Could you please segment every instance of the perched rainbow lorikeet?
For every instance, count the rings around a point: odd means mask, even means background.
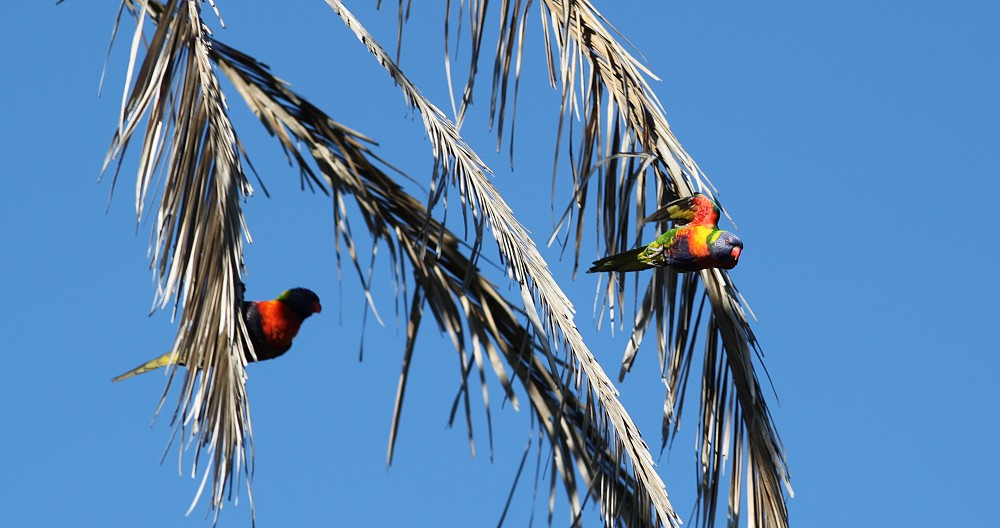
[[[318,296],[310,290],[303,288],[295,288],[282,292],[275,300],[243,302],[243,315],[257,361],[261,361],[276,358],[290,349],[293,339],[297,334],[303,321],[314,313],[320,313],[322,309]],[[175,363],[183,364],[176,356],[167,353],[112,379],[115,382]],[[249,362],[255,361],[254,357],[248,355],[245,359]]]
[[[603,258],[594,262],[588,273],[614,271],[636,271],[657,267],[667,267],[684,272],[712,268],[732,269],[736,266],[743,247],[741,240],[732,233],[718,229],[717,223],[720,216],[719,205],[713,200],[699,192],[691,196],[671,202],[645,219],[643,223],[668,218],[674,221],[677,226],[658,236],[656,240],[646,246]]]

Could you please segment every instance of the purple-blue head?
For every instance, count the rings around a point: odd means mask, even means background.
[[[718,263],[718,267],[724,269],[732,269],[737,265],[739,257],[743,248],[743,243],[736,235],[727,231],[718,231],[718,236],[711,240],[709,246],[709,253],[712,259]]]

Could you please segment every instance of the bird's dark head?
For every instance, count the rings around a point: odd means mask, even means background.
[[[718,236],[711,241],[709,245],[709,251],[713,260],[719,262],[719,268],[726,269],[733,269],[737,264],[743,248],[743,243],[736,235],[727,231],[718,231]]]
[[[276,299],[289,307],[298,315],[303,319],[308,317],[315,313],[320,313],[322,309],[319,298],[313,291],[305,288],[295,288],[282,292]]]

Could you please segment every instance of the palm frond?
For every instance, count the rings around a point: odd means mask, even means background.
[[[197,445],[192,475],[205,446],[212,457],[197,496],[213,475],[212,507],[217,518],[226,492],[243,470],[249,481],[252,471],[252,441],[242,359],[249,346],[240,316],[243,223],[239,200],[252,192],[240,166],[239,147],[210,61],[215,61],[301,169],[304,184],[332,189],[338,245],[342,240],[367,293],[367,282],[347,219],[345,196],[353,197],[374,240],[386,242],[398,278],[408,264],[416,287],[401,297],[409,300],[406,358],[411,355],[425,305],[453,339],[465,372],[461,394],[469,420],[467,378],[477,371],[488,414],[485,367],[488,361],[508,400],[517,405],[512,379],[523,384],[539,424],[552,445],[551,464],[564,483],[574,513],[581,510],[580,490],[599,498],[608,524],[643,526],[678,523],[646,445],[617,399],[616,391],[575,330],[572,306],[556,285],[531,240],[485,177],[490,171],[441,112],[424,98],[338,0],[327,1],[400,85],[408,101],[422,116],[438,165],[426,208],[375,166],[368,139],[340,125],[289,90],[254,60],[213,40],[202,23],[196,0],[123,0],[138,17],[128,76],[120,123],[106,163],[121,156],[145,119],[136,188],[137,214],[142,217],[153,196],[162,194],[150,250],[159,282],[156,304],[180,310],[180,328],[173,350],[189,364],[212,368],[187,369],[173,424]],[[725,465],[732,464],[729,510],[731,523],[739,521],[741,485],[746,485],[752,525],[787,526],[782,483],[789,489],[786,462],[751,361],[759,349],[728,274],[716,271],[684,276],[661,271],[650,274],[623,361],[623,377],[652,324],[668,389],[663,426],[665,444],[681,413],[696,339],[703,334],[706,348],[700,401],[701,521],[712,524]],[[653,76],[616,41],[607,23],[588,1],[543,0],[541,10],[552,83],[562,82],[564,124],[572,133],[574,117],[582,123],[578,148],[571,151],[578,261],[588,194],[596,194],[597,219],[609,250],[629,249],[641,240],[641,224],[629,231],[633,194],[636,220],[647,216],[647,188],[653,187],[655,205],[710,184],[673,136],[645,79]],[[502,139],[508,93],[515,98],[529,1],[502,2],[503,23],[494,70],[492,115]],[[519,324],[516,311],[475,268],[485,227],[491,228],[509,273],[520,283],[530,327]],[[449,182],[458,188],[473,217],[475,238],[470,257],[463,254],[461,242],[428,212],[446,196]],[[408,374],[404,362],[388,456],[390,461]],[[138,58],[146,11],[157,24],[140,65]],[[624,306],[624,287],[608,283],[605,295],[611,306]],[[460,122],[471,97],[476,65],[474,58],[458,114]],[[304,142],[322,177],[314,172],[294,142]],[[469,2],[470,15],[485,17],[487,2]],[[561,361],[548,348],[559,342],[571,353]],[[483,23],[473,26],[471,40],[481,46]]]
[[[530,344],[536,339],[517,322],[517,312],[486,279],[480,276],[471,261],[461,253],[459,240],[428,216],[419,201],[403,193],[402,189],[369,161],[368,139],[338,124],[290,90],[255,60],[210,38],[209,55],[234,84],[249,105],[300,166],[304,179],[319,186],[323,183],[292,142],[303,141],[335,194],[335,211],[344,209],[339,193],[354,195],[374,238],[388,243],[395,263],[398,255],[408,255],[419,287],[435,293],[414,295],[413,321],[419,323],[417,304],[427,301],[440,325],[455,328],[459,310],[464,311],[475,342],[480,342],[513,407],[519,404],[500,359],[514,367],[514,376],[526,389],[538,418],[552,444],[552,466],[558,469],[575,512],[579,512],[580,500],[574,470],[574,464],[591,481],[616,490],[619,507],[615,514],[624,519],[633,515],[629,509],[635,502],[629,495],[638,487],[630,475],[608,462],[613,451],[604,435],[596,434],[592,425],[593,406],[580,403],[548,372]],[[210,447],[220,452],[241,454],[246,445],[234,436],[218,436]],[[430,258],[416,241],[428,230],[442,234],[435,258]],[[217,490],[231,480],[235,465],[215,465],[213,486]],[[158,22],[172,6],[151,1],[142,6]],[[178,344],[177,354],[187,352],[189,364],[197,364],[196,354]],[[411,351],[418,324],[408,327],[408,355]],[[213,495],[217,520],[222,496]],[[337,222],[339,232],[349,241],[350,237]],[[191,400],[190,391],[183,391],[186,403]],[[249,412],[243,395],[241,410]],[[400,253],[396,245],[405,245],[406,252]],[[113,153],[120,156],[124,146]]]
[[[544,260],[523,228],[517,221],[509,208],[487,179],[488,168],[462,139],[454,125],[432,104],[422,96],[354,16],[337,0],[326,1],[399,85],[407,101],[422,117],[441,175],[449,177],[462,194],[463,202],[471,209],[477,241],[482,237],[484,227],[490,227],[511,277],[520,284],[526,298],[526,309],[533,309],[536,301],[541,307],[543,335],[554,343],[560,337],[572,355],[569,366],[575,369],[577,384],[582,384],[584,374],[588,392],[593,391],[601,417],[594,422],[601,425],[601,434],[615,438],[613,459],[619,462],[627,456],[632,465],[638,487],[635,492],[638,503],[647,505],[646,517],[654,518],[663,524],[678,525],[679,519],[671,506],[662,481],[655,471],[651,455],[637,428],[617,397],[617,391],[586,346],[573,321],[574,309],[549,272]],[[603,512],[610,518],[617,509],[604,487],[599,490]],[[447,191],[439,178],[434,178],[429,210]]]
[[[162,7],[142,57],[140,50],[146,27],[145,10],[127,0],[125,4],[137,18],[121,115],[105,164],[124,155],[133,138],[141,141],[136,182],[136,211],[141,220],[156,194],[160,195],[150,249],[158,287],[155,305],[165,307],[173,300],[174,315],[179,317],[179,328],[172,351],[190,367],[182,379],[180,398],[171,423],[196,446],[191,476],[196,476],[203,449],[210,455],[198,493],[199,497],[212,475],[211,503],[217,517],[227,491],[232,495],[234,479],[244,472],[249,482],[252,471],[252,440],[249,407],[245,387],[244,354],[251,348],[241,314],[243,257],[242,239],[246,232],[240,201],[252,193],[240,163],[238,139],[226,113],[226,103],[209,60],[210,50],[208,31],[200,17],[200,3],[196,0],[172,0]],[[115,181],[121,168],[121,160],[114,170]]]
[[[541,0],[541,18],[550,82],[562,91],[561,139],[565,128],[578,141],[569,151],[573,173],[571,210],[575,211],[575,265],[578,265],[587,210],[596,210],[596,221],[608,253],[622,252],[642,243],[642,218],[661,204],[697,190],[711,194],[714,188],[672,132],[647,80],[656,78],[620,41],[611,25],[588,0]],[[705,433],[700,436],[701,475],[698,486],[703,523],[712,525],[720,495],[720,479],[727,462],[734,469],[732,484],[745,483],[753,514],[750,525],[787,527],[787,513],[782,486],[792,495],[785,456],[751,360],[760,349],[739,302],[738,292],[725,271],[680,277],[675,273],[664,271],[647,274],[642,301],[637,306],[632,332],[623,359],[622,378],[629,369],[651,324],[655,326],[660,361],[668,387],[663,427],[665,445],[680,418],[696,339],[706,340],[706,356],[718,356],[721,369],[702,369],[701,415]],[[498,140],[502,136],[506,113],[515,110],[519,67],[523,55],[524,27],[533,2],[514,0],[500,3],[500,27],[494,60],[491,105],[491,124],[498,123]],[[603,296],[612,316],[625,305],[624,284],[608,283]],[[733,523],[739,518],[741,494],[739,484],[729,488],[729,516]],[[473,24],[468,41],[475,58],[482,46],[482,28]],[[489,3],[483,0],[469,2],[470,11],[484,14]],[[471,93],[477,66],[472,64],[464,93]],[[472,95],[465,95],[459,115],[463,115]],[[749,449],[745,467],[741,464],[744,449]],[[701,310],[707,298],[711,311]],[[635,277],[637,300],[640,279]],[[514,92],[507,90],[513,76]],[[558,170],[558,149],[553,166]],[[515,102],[508,111],[507,100]],[[597,200],[588,203],[591,193]]]
[[[430,216],[422,204],[377,167],[361,136],[337,123],[296,93],[251,58],[216,41],[213,57],[268,130],[276,136],[309,179],[317,177],[306,159],[296,154],[295,141],[304,144],[335,194],[352,195],[374,240],[390,245],[394,269],[402,269],[396,259],[403,258],[410,265],[416,286],[412,293],[407,330],[407,343],[387,457],[391,461],[408,373],[408,365],[424,305],[429,308],[440,328],[451,336],[460,353],[465,350],[462,319],[468,328],[474,356],[482,377],[482,363],[488,362],[504,389],[506,398],[516,410],[520,402],[511,386],[511,378],[521,384],[528,395],[532,409],[551,444],[552,465],[560,476],[575,513],[579,514],[581,495],[603,489],[617,507],[609,516],[624,526],[629,519],[641,518],[634,495],[638,487],[633,476],[624,470],[608,437],[592,424],[599,422],[594,405],[579,401],[565,386],[538,347],[546,344],[517,321],[519,311],[509,304],[463,252],[460,240]],[[426,233],[438,233],[426,251],[421,241]],[[584,478],[582,487],[577,484],[577,470]],[[508,376],[503,364],[511,366],[514,376]]]

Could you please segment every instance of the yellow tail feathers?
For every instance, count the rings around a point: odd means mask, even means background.
[[[153,370],[171,365],[178,362],[178,357],[169,352],[135,368],[112,379],[113,382],[117,382],[127,378]]]

